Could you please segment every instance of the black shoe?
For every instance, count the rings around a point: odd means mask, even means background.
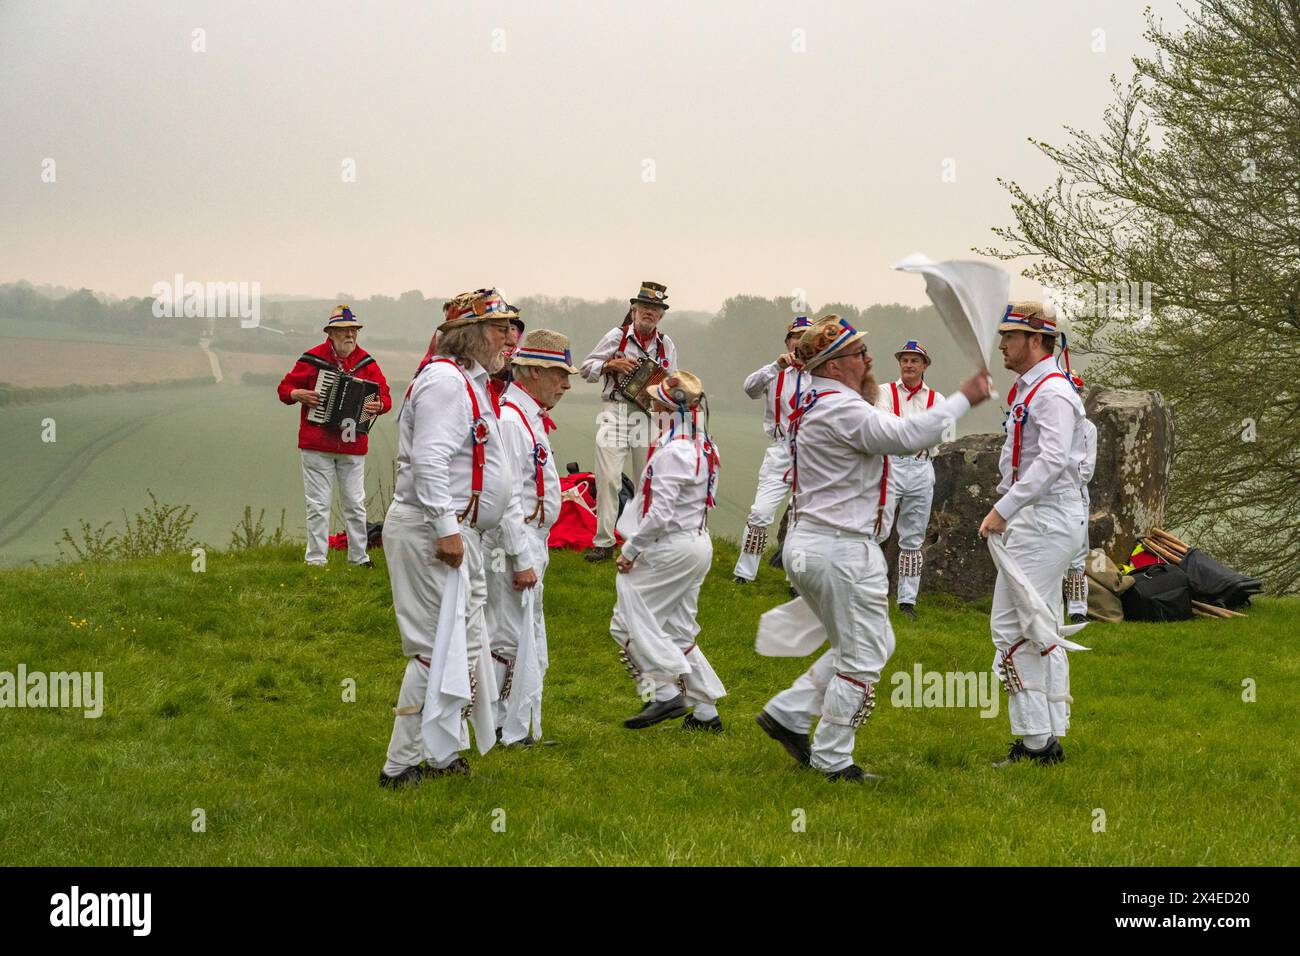
[[[1044,765],[1058,763],[1064,761],[1064,754],[1062,746],[1057,738],[1051,737],[1045,747],[1038,751],[1031,750],[1025,746],[1022,739],[1018,739],[1011,745],[1007,758],[992,764],[996,768],[1003,768],[1023,760],[1031,760],[1036,763]]]
[[[689,731],[703,730],[718,733],[722,732],[723,726],[719,715],[707,720],[701,720],[696,718],[694,714],[688,714],[685,718],[682,725],[682,729]]]
[[[686,704],[684,696],[680,694],[667,701],[652,701],[646,704],[638,715],[624,721],[624,726],[629,729],[643,729],[667,720],[681,717],[687,714],[689,709]]]
[[[752,581],[739,576],[733,576],[733,582],[738,585],[746,585],[752,583]]]
[[[793,585],[789,585],[788,588],[789,593],[792,598],[797,598],[801,596],[798,591]]]
[[[587,562],[594,563],[612,559],[614,550],[612,547],[600,547],[594,546],[583,556]]]
[[[1087,623],[1087,618],[1086,614],[1076,613],[1070,615],[1069,620],[1071,624],[1082,624]]]
[[[824,775],[828,781],[843,781],[861,784],[878,782],[882,779],[880,775],[868,772],[855,764],[851,765],[838,771],[824,772]]]
[[[426,777],[436,777],[450,775],[470,776],[472,772],[469,763],[462,757],[458,757],[445,767],[439,769],[430,763],[425,762],[423,774]]]
[[[353,567],[374,569],[376,566],[372,560],[368,559],[366,561],[350,565]]]
[[[790,756],[803,766],[809,766],[811,755],[811,747],[807,735],[798,733],[787,728],[766,712],[762,711],[755,719],[760,728],[771,738],[781,744]]]
[[[381,771],[379,782],[380,787],[397,789],[418,784],[424,775],[419,766],[411,766],[406,768],[400,773],[394,776],[389,776]]]
[[[910,603],[900,603],[898,607],[899,612],[913,621],[917,620],[917,615],[914,605]]]

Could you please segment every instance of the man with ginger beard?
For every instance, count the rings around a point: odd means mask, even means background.
[[[784,565],[802,597],[769,613],[760,625],[760,648],[767,630],[781,631],[783,607],[794,611],[802,601],[822,625],[814,637],[828,639],[831,647],[790,688],[774,697],[757,717],[760,727],[802,765],[818,770],[829,780],[861,783],[878,778],[853,762],[856,728],[868,718],[875,703],[875,686],[895,646],[888,614],[888,573],[880,543],[889,536],[891,518],[886,509],[885,455],[913,453],[934,444],[949,423],[989,396],[988,376],[980,371],[962,384],[960,393],[907,420],[884,414],[872,404],[877,389],[863,335],[836,315],[821,318],[801,339],[796,354],[812,377],[808,392],[790,427],[793,487],[792,520],[784,548]],[[820,718],[810,745],[809,729]]]
[[[486,582],[483,535],[501,527],[501,547],[513,568],[513,587],[520,591],[535,586],[537,578],[520,532],[522,523],[514,460],[506,446],[486,386],[488,376],[503,365],[502,352],[513,311],[495,290],[481,289],[456,296],[445,304],[435,352],[409,385],[398,421],[397,474],[393,500],[383,526],[395,615],[408,660],[380,786],[393,787],[419,783],[421,779],[471,771],[461,753],[470,743],[465,720],[477,702],[476,688],[496,685],[484,629]],[[495,743],[494,728],[474,721],[480,751]]]

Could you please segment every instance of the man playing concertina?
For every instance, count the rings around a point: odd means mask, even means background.
[[[392,405],[388,385],[375,359],[356,343],[361,324],[347,305],[338,305],[323,328],[328,340],[304,353],[279,384],[277,392],[284,405],[301,404],[298,446],[301,454],[306,505],[307,565],[326,566],[330,510],[335,484],[346,526],[349,565],[373,568],[367,553],[364,462],[368,447],[368,433],[357,428],[357,423],[332,426],[309,421],[308,412],[319,404],[320,396],[314,389],[321,371],[337,371],[379,384],[378,396],[365,402],[364,412],[377,416],[388,412]]]
[[[488,561],[486,618],[499,695],[496,712],[496,724],[503,743],[530,745],[539,739],[543,682],[549,660],[543,607],[544,577],[549,558],[548,541],[550,529],[559,516],[561,503],[559,477],[547,434],[556,427],[548,414],[570,388],[570,377],[578,371],[572,364],[569,338],[560,333],[540,328],[527,334],[512,355],[512,380],[503,393],[499,404],[501,437],[514,462],[513,479],[520,490],[519,529],[527,558],[537,576],[537,583],[530,593],[516,590],[511,572]],[[489,555],[498,551],[506,534],[503,525],[483,536]]]
[[[657,328],[668,307],[666,285],[644,281],[638,295],[630,300],[630,308],[621,325],[608,331],[580,366],[583,378],[592,383],[601,382],[603,406],[598,416],[594,465],[597,505],[597,530],[586,559],[593,562],[607,560],[613,556],[621,479],[625,463],[630,456],[633,480],[644,471],[652,424],[643,409],[622,396],[617,389],[618,381],[636,369],[643,359],[657,363],[666,376],[677,369],[677,352],[671,339]]]
[[[654,389],[653,406],[663,426],[649,453],[637,492],[618,523],[625,540],[617,560],[616,603],[609,629],[645,703],[641,712],[623,722],[628,729],[642,729],[684,715],[682,730],[720,732],[723,726],[715,703],[727,693],[697,642],[700,629],[696,619],[699,593],[712,561],[712,543],[707,528],[707,513],[714,505],[720,456],[699,416],[704,393],[700,379],[683,370],[665,378]]]
[[[465,719],[486,703],[488,728],[476,714],[474,726],[481,752],[496,743],[491,717],[495,709],[495,677],[484,634],[486,587],[484,535],[500,527],[500,548],[513,569],[513,587],[521,591],[537,584],[530,549],[523,539],[516,462],[507,447],[487,392],[487,377],[500,368],[510,320],[516,313],[494,289],[482,289],[456,296],[444,305],[444,321],[437,331],[437,352],[409,385],[398,421],[397,473],[394,496],[384,524],[384,541],[396,617],[407,662],[380,786],[392,787],[417,783],[424,778],[471,772],[460,752],[470,745]],[[481,702],[477,690],[486,688]]]
[[[891,510],[896,504],[899,554],[898,559],[897,602],[899,611],[912,620],[916,619],[915,605],[918,597],[923,558],[922,548],[929,522],[935,479],[932,457],[937,448],[925,448],[913,455],[890,455],[887,462]],[[905,419],[930,409],[944,397],[923,380],[931,362],[928,352],[917,340],[909,340],[894,355],[900,366],[900,377],[879,390],[877,407],[888,414]]]
[[[914,453],[935,443],[946,427],[989,395],[988,375],[981,370],[961,385],[961,392],[908,419],[884,414],[874,406],[877,389],[863,335],[840,317],[832,315],[821,318],[799,341],[797,356],[811,376],[810,387],[790,428],[793,487],[792,521],[784,548],[784,565],[801,598],[820,624],[831,646],[791,687],[770,700],[756,720],[799,764],[818,770],[829,780],[861,783],[878,778],[853,762],[856,728],[869,717],[875,702],[875,686],[896,645],[888,614],[888,574],[881,546],[890,531],[884,456]],[[814,721],[818,721],[810,746],[808,735]]]
[[[1000,457],[999,498],[981,524],[980,536],[1000,535],[1005,552],[1052,615],[1052,621],[1061,622],[1062,580],[1087,528],[1078,465],[1084,458],[1084,409],[1074,386],[1053,360],[1058,331],[1055,316],[1040,302],[1018,302],[1010,304],[998,328],[1005,367],[1019,375],[1008,394],[1006,435]],[[1060,739],[1068,729],[1071,701],[1068,662],[1065,649],[1055,643],[1040,650],[1023,632],[1020,600],[1005,570],[999,567],[991,614],[991,632],[996,651],[994,668],[1008,693],[1008,711],[1012,733],[1019,735],[998,767],[1028,759],[1044,765],[1065,759]]]
[[[786,500],[790,489],[790,460],[786,434],[790,417],[798,407],[809,377],[795,359],[794,350],[800,338],[811,324],[806,316],[797,316],[787,327],[783,352],[772,362],[756,370],[746,378],[743,387],[750,399],[762,398],[764,402],[763,428],[770,441],[761,463],[755,497],[748,516],[740,554],[733,572],[735,583],[745,584],[755,580],[761,558],[767,543],[768,528],[773,524],[777,511]]]

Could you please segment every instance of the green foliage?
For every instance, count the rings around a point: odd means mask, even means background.
[[[1055,186],[1036,196],[1011,182],[1015,226],[994,230],[1007,246],[994,254],[1035,260],[1024,274],[1060,291],[1082,284],[1151,282],[1151,314],[1107,299],[1071,319],[1081,344],[1098,359],[1091,376],[1103,385],[1159,390],[1175,408],[1176,446],[1168,519],[1188,537],[1230,564],[1263,577],[1270,590],[1286,592],[1300,588],[1300,393],[1294,383],[1300,357],[1300,79],[1300,9],[1268,0],[1202,0],[1184,33],[1167,33],[1149,12],[1146,37],[1156,54],[1134,59],[1135,73],[1128,86],[1117,83],[1099,135],[1071,129],[1068,146],[1037,145],[1060,169]]]
[[[137,558],[188,551],[197,543],[189,535],[196,516],[187,505],[172,505],[159,502],[152,490],[147,490],[151,503],[132,517],[123,512],[121,534],[108,534],[111,522],[96,528],[83,518],[79,523],[79,540],[65,527],[58,549],[62,560],[79,562]]]
[[[246,505],[241,520],[232,532],[229,550],[234,551],[251,550],[269,546],[279,546],[286,543],[289,539],[285,529],[286,509],[281,510],[279,525],[270,534],[265,530],[264,523],[265,509],[260,510],[255,520],[252,515],[252,507]]]
[[[988,607],[922,596],[920,622],[894,619],[898,648],[880,680],[875,713],[858,734],[856,760],[886,777],[876,789],[830,785],[793,762],[752,723],[755,713],[808,666],[809,660],[759,658],[752,649],[759,615],[786,598],[781,576],[764,566],[756,583],[740,589],[729,580],[736,549],[720,545],[700,600],[701,645],[727,687],[721,735],[688,736],[673,722],[635,733],[620,724],[641,706],[608,632],[615,571],[555,552],[544,584],[550,655],[542,726],[558,746],[468,754],[474,777],[428,781],[407,794],[377,787],[404,667],[382,551],[372,552],[378,571],[351,570],[339,554],[323,570],[305,567],[298,547],[209,555],[206,573],[193,573],[188,555],[166,555],[131,562],[0,571],[0,591],[13,597],[0,620],[0,646],[31,669],[103,671],[105,712],[95,720],[67,710],[6,710],[0,742],[0,835],[0,865],[964,865],[1300,865],[1300,824],[1292,779],[1300,756],[1300,719],[1288,690],[1300,677],[1296,599],[1262,599],[1244,620],[1088,626],[1083,641],[1095,649],[1071,658],[1074,717],[1064,765],[992,770],[1009,741],[1005,708],[988,720],[965,708],[905,708],[892,703],[896,675],[925,670],[989,671]],[[1258,685],[1258,702],[1243,702],[1241,680],[1248,674]],[[207,832],[190,829],[195,806],[206,810]],[[1096,808],[1106,811],[1106,832],[1093,832]],[[806,811],[806,832],[792,829],[795,809]],[[491,830],[497,808],[505,810],[505,832]],[[355,703],[342,698],[347,679],[355,681]]]

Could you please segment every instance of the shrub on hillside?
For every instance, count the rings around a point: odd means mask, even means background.
[[[265,509],[261,510],[255,521],[252,515],[251,506],[245,506],[243,518],[232,532],[229,550],[234,551],[250,550],[267,546],[277,546],[288,542],[288,536],[285,529],[286,510],[282,509],[279,525],[269,534],[265,531],[264,522]]]
[[[160,503],[152,491],[147,490],[152,503],[132,517],[123,512],[123,530],[121,534],[109,534],[112,521],[96,528],[83,519],[79,523],[79,540],[65,527],[61,541],[56,543],[62,561],[94,561],[133,558],[188,551],[198,543],[190,537],[190,530],[197,517],[188,506]]]

